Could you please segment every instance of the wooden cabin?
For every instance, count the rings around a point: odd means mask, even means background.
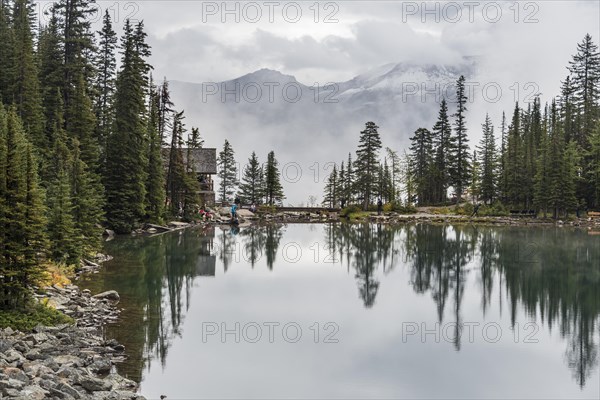
[[[217,175],[217,153],[215,148],[206,148],[192,149],[188,151],[188,148],[181,148],[184,165],[188,166],[188,152],[190,155],[190,160],[196,175],[196,178],[200,184],[200,190],[198,194],[203,205],[210,206],[215,206],[215,196],[213,175]],[[162,148],[162,156],[166,171],[167,171],[170,157],[170,148]]]

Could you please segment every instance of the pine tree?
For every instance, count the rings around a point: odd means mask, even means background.
[[[401,185],[402,175],[402,163],[400,158],[397,152],[387,147],[386,149],[387,157],[391,163],[390,167],[392,190],[392,202],[400,198]]]
[[[160,140],[158,134],[158,102],[159,96],[155,88],[151,84],[151,89],[149,103],[149,114],[147,131],[148,139],[148,171],[146,187],[146,203],[145,208],[150,222],[157,223],[161,223],[164,217],[166,196],[165,187],[166,186]]]
[[[411,142],[410,151],[411,162],[410,167],[413,181],[415,185],[415,193],[417,197],[419,205],[429,204],[430,198],[430,170],[432,162],[432,141],[431,132],[425,128],[420,128],[415,131],[414,136],[410,138]]]
[[[488,114],[486,114],[486,118],[484,124],[482,124],[483,134],[480,144],[477,148],[479,152],[480,158],[479,162],[480,166],[480,196],[481,200],[490,204],[496,199],[497,189],[497,160],[495,140],[493,125]]]
[[[591,190],[593,194],[593,199],[589,206],[596,208],[600,207],[600,123],[597,123],[595,131],[590,138],[589,152],[586,154],[586,158],[589,162],[590,167],[587,170],[588,176],[588,180],[591,184]]]
[[[163,83],[159,88],[158,118],[158,131],[161,144],[166,142],[166,133],[171,127],[170,123],[173,112],[174,103],[170,100],[170,94],[168,82],[165,77]]]
[[[343,208],[344,207],[346,206],[347,198],[347,194],[345,189],[346,175],[345,165],[343,161],[342,161],[339,169],[337,187],[338,185],[337,193],[338,191],[340,204]]]
[[[536,163],[536,173],[534,181],[534,206],[543,212],[544,218],[547,216],[547,211],[549,206],[548,201],[548,193],[550,189],[550,170],[552,167],[549,161],[549,140],[547,132],[547,122],[545,119],[544,127],[538,151],[538,155]]]
[[[146,141],[147,125],[146,121],[145,92],[147,85],[147,70],[144,59],[146,52],[140,53],[139,35],[135,35],[130,21],[126,20],[121,48],[122,59],[120,71],[116,81],[115,104],[115,119],[114,130],[107,142],[107,163],[105,171],[105,181],[107,201],[106,209],[108,224],[118,232],[130,232],[143,218],[145,214],[144,205],[145,201],[147,149]]]
[[[91,69],[92,58],[86,57],[87,51],[93,49],[92,35],[90,31],[91,23],[89,17],[96,11],[89,5],[94,1],[90,0],[61,0],[56,3],[56,9],[62,23],[63,57],[63,69],[64,75],[62,93],[64,102],[65,118],[65,130],[70,131],[70,124],[76,122],[71,113],[71,111],[77,101],[74,93],[80,90],[79,85],[80,75],[83,74],[87,85],[87,70]],[[80,142],[84,145],[83,141],[79,138]]]
[[[569,70],[572,76],[573,94],[575,106],[579,114],[581,123],[576,131],[577,136],[574,138],[581,148],[586,148],[589,144],[588,139],[594,131],[596,122],[599,120],[600,114],[599,104],[600,94],[600,53],[597,46],[593,41],[590,35],[587,33],[582,42],[577,45],[577,52],[569,63]]]
[[[0,261],[0,309],[15,309],[25,306],[29,296],[28,289],[41,272],[39,255],[45,252],[45,242],[42,192],[38,186],[37,169],[37,162],[34,157],[32,148],[26,137],[21,121],[14,109],[7,111],[0,104],[0,243],[2,250]]]
[[[548,163],[551,167],[549,173],[549,189],[547,193],[548,207],[553,210],[553,218],[558,218],[561,211],[564,207],[563,191],[565,164],[564,149],[565,151],[564,134],[559,119],[556,101],[553,99],[550,110],[549,123]]]
[[[344,197],[348,205],[353,203],[355,198],[355,184],[354,186],[355,179],[355,175],[354,171],[352,158],[351,153],[349,153],[346,165],[346,173],[344,185],[344,193],[345,193]]]
[[[186,177],[187,173],[183,155],[183,136],[186,131],[183,123],[184,115],[183,111],[174,114],[173,125],[173,130],[171,138],[171,144],[169,154],[169,160],[167,176],[167,196],[169,200],[171,214],[175,216],[183,216],[185,203]]]
[[[103,213],[104,201],[103,190],[98,180],[98,176],[88,168],[87,164],[83,161],[79,143],[77,139],[73,139],[72,149],[73,148],[70,172],[70,180],[73,220],[77,236],[83,238],[80,244],[83,255],[93,255],[100,249],[102,230],[101,225],[104,220],[104,211]]]
[[[332,208],[337,207],[339,195],[338,190],[339,186],[338,181],[338,175],[337,166],[334,165],[333,169],[327,180],[325,187],[325,195],[322,203],[324,206]]]
[[[507,135],[508,135],[507,141],[505,163],[506,185],[506,197],[509,204],[516,205],[525,202],[523,194],[524,155],[524,147],[522,135],[521,120],[521,111],[517,102],[516,103],[511,125],[509,126]]]
[[[237,176],[237,168],[234,151],[227,139],[225,141],[223,149],[219,154],[217,161],[217,164],[219,168],[218,173],[220,180],[220,194],[219,201],[223,203],[227,203],[232,201],[238,183]]]
[[[14,64],[15,60],[14,55],[14,32],[12,28],[12,13],[9,0],[0,0],[0,88],[0,103],[10,104],[13,100],[13,87],[15,68]]]
[[[57,123],[56,118],[60,114],[62,119],[63,102],[64,102],[62,95],[64,75],[63,66],[63,51],[61,45],[62,39],[59,32],[59,22],[55,7],[53,7],[49,22],[47,26],[41,29],[39,41],[39,49],[40,77],[45,125],[44,132],[46,137],[44,141],[46,145],[40,148],[44,163],[48,165],[52,162],[48,158],[48,153],[45,149],[51,149],[54,147],[53,136]],[[65,121],[61,119],[61,125]]]
[[[434,149],[434,179],[432,186],[434,191],[432,201],[436,203],[444,203],[447,199],[447,189],[451,182],[449,172],[449,161],[451,157],[452,145],[452,129],[449,120],[447,104],[445,99],[442,99],[437,121],[432,130],[432,142]]]
[[[500,162],[500,169],[499,174],[500,178],[499,189],[501,198],[503,202],[507,202],[508,196],[508,178],[507,171],[508,155],[507,150],[508,144],[507,131],[506,116],[503,110],[502,117],[501,125],[500,127],[501,131],[501,135]]]
[[[271,206],[277,204],[281,204],[284,198],[283,188],[280,182],[280,174],[276,157],[274,151],[268,153],[266,166],[265,167],[265,186],[266,202]]]
[[[360,134],[358,149],[356,152],[357,158],[353,166],[355,173],[355,183],[358,196],[362,202],[363,210],[367,210],[372,201],[372,197],[377,193],[377,176],[379,161],[379,152],[382,146],[380,136],[378,132],[378,126],[373,122],[367,122],[365,129]]]
[[[477,155],[477,151],[474,150],[472,159],[471,168],[471,172],[470,174],[471,178],[469,192],[470,190],[471,199],[473,203],[477,202],[480,196],[481,190],[481,183],[480,181],[481,169]]]
[[[575,210],[579,206],[577,197],[576,196],[577,183],[579,178],[578,171],[580,167],[580,157],[577,143],[574,141],[570,141],[567,146],[564,152],[564,167],[562,181],[562,205],[566,214],[568,211]]]
[[[467,110],[466,105],[468,99],[465,93],[465,78],[461,75],[457,82],[457,110],[454,115],[455,119],[455,135],[451,136],[452,148],[450,163],[450,176],[456,195],[457,203],[460,203],[462,196],[463,189],[468,185],[470,178],[470,153],[469,149],[465,114]]]
[[[97,71],[97,75],[94,85],[94,90],[96,95],[94,101],[94,111],[96,118],[96,137],[99,143],[100,157],[100,163],[103,167],[106,161],[106,154],[107,140],[111,133],[114,116],[114,102],[116,71],[116,59],[115,54],[118,42],[116,33],[112,27],[112,23],[109,11],[107,9],[103,21],[102,30],[98,32],[99,37],[98,50],[95,61],[95,67]]]
[[[34,4],[32,0],[15,0],[13,13],[14,27],[14,57],[15,63],[14,67],[13,96],[19,115],[32,142],[39,148],[44,148],[48,145],[44,139],[43,126],[43,112],[41,102],[37,63],[34,52],[34,42],[33,25],[35,21],[34,12]]]
[[[260,204],[263,196],[260,184],[260,177],[261,167],[255,152],[252,152],[247,164],[244,169],[242,180],[240,184],[240,190],[241,194],[240,197],[242,201],[248,204]]]

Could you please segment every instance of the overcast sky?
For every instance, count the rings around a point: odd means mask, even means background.
[[[236,2],[164,1],[100,1],[97,6],[102,10],[109,9],[120,23],[127,17],[144,20],[153,49],[152,61],[158,75],[166,75],[171,79],[195,82],[227,80],[264,67],[275,69],[294,76],[303,83],[334,81],[343,81],[369,69],[391,62],[410,61],[454,63],[466,55],[490,56],[499,70],[508,69],[527,76],[529,71],[544,84],[560,80],[565,73],[561,70],[574,50],[574,46],[588,31],[598,42],[600,13],[599,1],[497,1],[419,2],[386,1],[284,2],[278,1]]]
[[[469,105],[468,123],[472,146],[477,143],[485,114],[489,113],[495,125],[499,126],[502,110],[511,113],[517,99],[522,105],[539,93],[544,104],[558,94],[561,80],[566,77],[568,63],[586,33],[591,33],[595,43],[600,43],[600,0],[578,1],[468,1],[448,2],[372,1],[301,1],[293,2],[271,1],[244,2],[160,1],[111,1],[97,2],[98,22],[107,8],[116,22],[116,30],[121,34],[123,21],[127,18],[144,21],[152,51],[151,61],[155,78],[200,83],[230,80],[262,68],[274,69],[293,76],[306,85],[342,82],[385,64],[402,62],[456,65],[466,56],[477,56],[479,72],[474,79],[482,86],[495,81],[502,92],[497,101],[476,101]],[[188,112],[187,126],[199,126],[208,146],[219,148],[231,132],[219,132],[204,120],[195,120]],[[348,141],[337,145],[336,151],[321,149],[323,154],[344,154],[355,149],[356,135],[362,127],[356,126],[352,131],[339,133]],[[298,158],[298,150],[266,143],[274,148],[281,163]],[[396,142],[385,142],[401,153],[414,126],[398,137],[391,126]],[[250,150],[238,138],[239,160],[245,160]],[[175,105],[188,110],[202,104]],[[308,189],[321,198],[320,188]],[[307,187],[297,188],[303,197],[307,192]],[[41,1],[40,9],[49,4]]]

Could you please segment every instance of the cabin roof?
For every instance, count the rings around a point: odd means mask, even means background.
[[[216,148],[200,148],[198,149],[193,149],[189,150],[190,155],[195,172],[199,174],[217,174]],[[168,166],[170,152],[170,148],[163,148],[162,151],[163,162]],[[181,148],[184,163],[187,164],[188,148]]]

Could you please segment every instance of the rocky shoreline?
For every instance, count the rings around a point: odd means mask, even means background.
[[[30,333],[17,332],[10,328],[0,329],[0,399],[27,399],[31,400],[52,399],[68,399],[97,400],[101,399],[120,400],[144,400],[145,398],[137,393],[138,386],[135,382],[125,378],[116,373],[115,364],[126,360],[125,347],[114,340],[104,340],[102,336],[102,325],[116,321],[120,313],[116,306],[119,300],[118,292],[111,291],[92,296],[88,290],[81,291],[77,286],[69,285],[63,288],[54,286],[45,289],[45,293],[36,295],[39,301],[50,305],[75,319],[76,324],[51,327],[38,326]]]
[[[585,227],[589,229],[600,230],[600,217],[579,218],[570,220],[556,220],[549,218],[538,218],[511,216],[470,216],[451,214],[435,214],[429,213],[401,214],[394,212],[386,212],[379,216],[375,212],[349,220],[335,212],[322,212],[318,213],[308,212],[282,212],[251,214],[251,213],[244,214],[240,213],[241,226],[262,223],[327,223],[347,221],[354,222],[368,222],[384,224],[429,223],[444,223],[490,225],[525,226],[564,226]],[[226,214],[222,213],[216,223],[227,224]]]

